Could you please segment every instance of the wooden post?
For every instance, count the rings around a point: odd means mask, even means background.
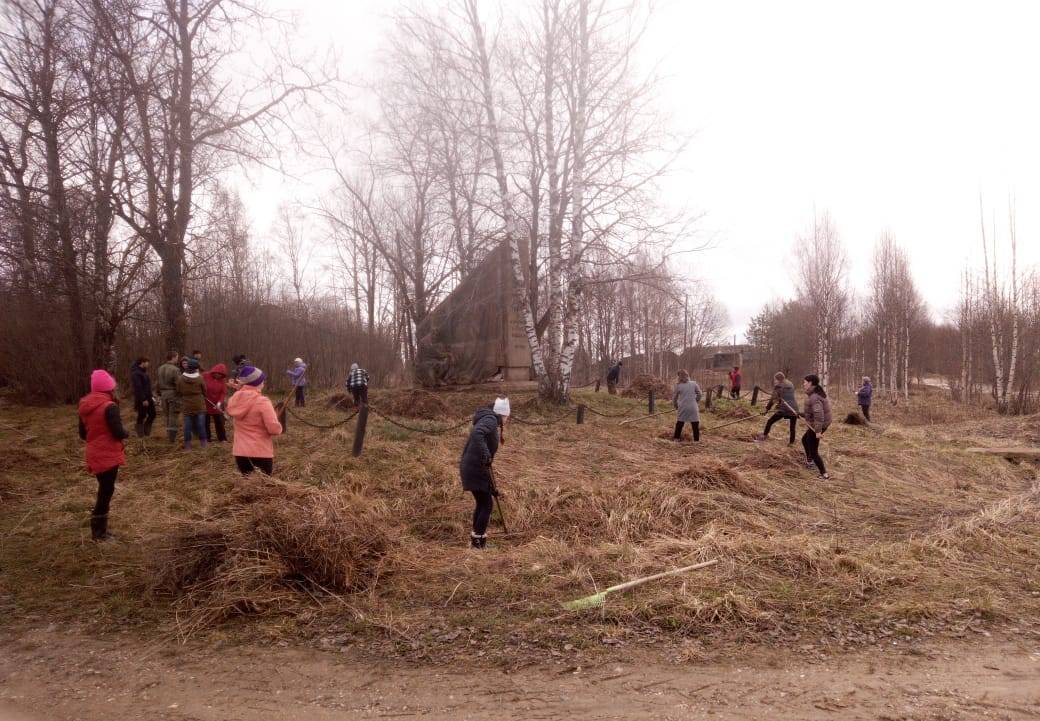
[[[760,389],[756,384],[753,388],[751,399],[751,406],[757,406],[758,396]]]
[[[583,404],[579,404],[577,407],[576,423],[580,425],[584,423],[586,406]]]
[[[653,389],[650,389],[648,399],[648,414],[655,414],[655,394]]]
[[[287,433],[287,419],[288,415],[287,406],[283,406],[279,415],[279,421],[282,427],[282,433],[283,435]]]
[[[709,388],[706,394],[705,405],[707,410],[712,410],[713,394],[713,388]]]
[[[597,394],[600,390],[601,383],[601,379],[597,378],[596,382],[595,383],[595,391]]]
[[[366,431],[369,408],[367,403],[362,403],[359,409],[356,427],[355,437],[353,447],[353,456],[357,457],[361,455]]]

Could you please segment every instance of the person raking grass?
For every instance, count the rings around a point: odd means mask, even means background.
[[[677,420],[675,424],[673,439],[677,442],[681,440],[684,423],[691,423],[693,442],[700,442],[699,404],[702,394],[699,384],[691,380],[689,373],[684,369],[680,369],[677,374],[678,380],[674,390],[672,402],[677,411]]]
[[[119,467],[126,464],[124,445],[129,435],[123,427],[118,402],[115,395],[116,381],[108,372],[99,369],[92,372],[90,379],[90,392],[80,399],[78,409],[80,438],[86,441],[85,458],[88,471],[96,477],[98,484],[96,500],[90,519],[91,537],[94,541],[103,542],[112,538],[108,531],[108,517]]]
[[[803,387],[807,394],[804,410],[803,417],[808,427],[802,437],[802,443],[805,450],[807,468],[811,468],[815,465],[823,479],[830,479],[819,451],[821,438],[831,424],[832,418],[831,403],[816,374],[809,374],[804,377]]]
[[[475,505],[472,518],[472,530],[470,534],[471,547],[475,549],[485,549],[487,541],[487,530],[493,510],[494,499],[499,494],[494,482],[492,464],[499,445],[500,420],[491,407],[482,407],[477,409],[473,417],[473,425],[460,459],[460,475],[463,489],[470,492],[474,496]]]

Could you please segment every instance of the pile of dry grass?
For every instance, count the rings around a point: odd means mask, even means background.
[[[335,393],[326,398],[326,407],[330,409],[335,409],[345,411],[351,411],[356,408],[352,396],[348,393]]]
[[[387,513],[362,497],[341,490],[317,489],[255,476],[235,481],[231,491],[214,506],[210,519],[185,522],[175,528],[169,542],[153,556],[150,589],[155,595],[172,599],[178,611],[188,613],[188,631],[233,615],[283,611],[315,594],[352,593],[369,589],[384,570],[391,545],[387,530]]]
[[[717,400],[712,408],[712,414],[721,418],[738,419],[749,418],[756,415],[755,411],[747,404],[740,401],[725,398]]]
[[[745,479],[739,472],[719,461],[711,459],[696,464],[675,473],[674,478],[680,483],[689,488],[700,490],[713,490],[724,489],[747,497],[760,499],[765,497],[764,493],[753,483]]]
[[[629,387],[623,391],[622,395],[626,397],[639,398],[646,398],[651,390],[653,390],[657,399],[668,399],[672,390],[666,382],[655,376],[648,374],[640,374],[634,378]]]
[[[845,416],[844,423],[847,425],[864,426],[868,425],[868,423],[864,416],[859,413],[851,412]]]
[[[441,419],[452,415],[451,409],[439,396],[421,389],[407,389],[387,392],[379,395],[378,403],[374,403],[379,410],[390,415],[421,419]]]

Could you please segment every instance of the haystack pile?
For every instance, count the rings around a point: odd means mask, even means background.
[[[326,403],[327,408],[350,412],[356,408],[351,395],[346,393],[334,393],[327,398]]]
[[[202,522],[185,522],[176,528],[170,540],[153,558],[150,588],[156,596],[172,599],[178,610],[187,613],[191,627],[199,627],[238,614],[286,611],[306,597],[300,593],[352,593],[368,589],[382,571],[391,543],[385,530],[387,513],[363,497],[337,490],[318,489],[257,476],[235,481],[230,493],[212,509],[211,517]]]
[[[452,415],[452,411],[440,397],[424,390],[418,389],[406,389],[382,394],[372,403],[379,410],[390,415],[421,419],[442,419]]]
[[[646,398],[650,390],[654,390],[656,399],[669,399],[672,391],[671,387],[658,377],[648,374],[640,374],[634,378],[629,387],[623,391],[622,395],[626,397],[641,398]]]

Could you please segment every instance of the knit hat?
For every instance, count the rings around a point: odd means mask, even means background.
[[[102,392],[104,393],[113,391],[116,387],[116,381],[106,370],[98,369],[92,372],[90,380],[90,387],[92,392]]]
[[[302,358],[298,357],[294,359],[294,363],[298,365],[302,365],[304,362]]]
[[[189,372],[194,372],[200,370],[200,364],[198,360],[194,358],[189,358],[187,361],[187,368]]]
[[[241,368],[238,379],[240,383],[252,386],[259,386],[265,381],[266,377],[265,373],[261,369],[248,365]]]
[[[351,370],[355,370],[359,368],[358,364],[356,363],[352,363],[350,367]]]

